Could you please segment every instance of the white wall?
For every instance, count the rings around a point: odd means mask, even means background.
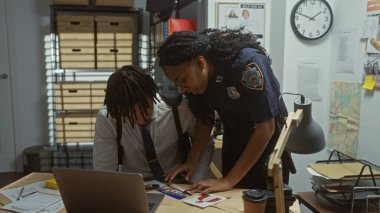
[[[26,1],[20,0],[5,0],[8,32],[8,42],[10,62],[10,66],[13,102],[13,110],[14,126],[17,161],[17,170],[22,171],[22,152],[25,148],[30,146],[48,143],[48,135],[47,112],[46,97],[45,74],[44,51],[43,39],[45,34],[50,32],[49,22],[49,0],[30,0]]]
[[[322,91],[322,101],[313,101],[313,118],[321,124],[327,140],[328,132],[328,121],[330,90],[330,84],[335,81],[352,82],[361,83],[363,69],[364,43],[358,40],[355,50],[356,59],[354,68],[355,74],[339,74],[335,72],[339,40],[339,30],[345,28],[357,28],[359,34],[365,18],[366,1],[350,1],[349,5],[346,1],[331,0],[327,0],[331,5],[334,15],[334,22],[331,31],[323,38],[317,41],[302,41],[298,39],[293,32],[290,23],[290,12],[298,0],[287,0],[286,7],[286,17],[284,23],[277,23],[277,25],[285,24],[285,39],[283,85],[283,90],[290,92],[297,92],[297,85],[294,79],[297,79],[297,60],[308,60],[319,61],[322,65],[321,85]],[[377,157],[379,150],[379,141],[377,124],[380,119],[380,114],[378,109],[380,101],[380,91],[370,92],[362,91],[358,154],[358,158],[365,159],[380,165],[380,158]],[[317,160],[323,160],[327,158],[329,154],[327,149],[319,153],[310,155],[293,155],[297,170],[297,174],[290,177],[290,184],[295,192],[306,191],[311,191],[310,176],[305,169],[309,163],[313,163]],[[289,111],[293,110],[293,97],[286,98],[286,100]]]

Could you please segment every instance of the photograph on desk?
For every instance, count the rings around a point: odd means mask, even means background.
[[[329,202],[338,206],[343,210],[348,211],[359,206],[367,206],[370,208],[379,204],[380,195],[380,167],[368,161],[359,159],[355,159],[334,149],[331,154],[328,160],[322,160],[315,163],[311,163],[307,169],[312,176],[312,188],[315,192],[317,196],[321,196]]]

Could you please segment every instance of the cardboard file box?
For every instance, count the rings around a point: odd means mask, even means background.
[[[129,7],[133,7],[134,1],[132,0],[96,0],[95,2],[96,6],[116,6]]]
[[[56,126],[56,130],[55,135],[57,143],[84,142],[92,142],[95,128],[96,114],[95,112],[88,113],[74,112],[68,112],[66,113],[62,113],[57,115],[55,119]]]

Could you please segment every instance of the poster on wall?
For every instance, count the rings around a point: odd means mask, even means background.
[[[359,83],[337,82],[333,82],[331,85],[330,99],[329,120],[329,130],[327,146],[332,149],[337,150],[352,157],[356,158],[357,154],[358,142],[359,135],[360,115],[361,90],[361,86]]]
[[[228,28],[229,29],[237,29],[241,28],[246,31],[250,32],[255,35],[260,43],[264,46],[265,18],[265,3],[245,3],[232,1],[230,2],[216,2],[216,27],[220,29]]]
[[[367,0],[367,15],[379,15],[380,13],[380,0]]]

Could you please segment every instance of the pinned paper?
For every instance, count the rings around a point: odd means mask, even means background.
[[[376,80],[375,76],[373,75],[367,75],[365,78],[364,84],[363,84],[362,88],[369,90],[373,90],[375,86]]]

